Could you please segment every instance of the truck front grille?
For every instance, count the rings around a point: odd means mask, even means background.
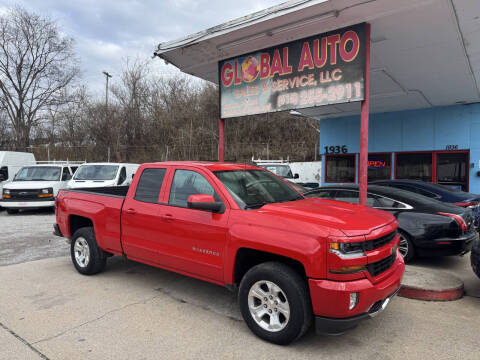
[[[363,243],[364,251],[370,251],[378,248],[383,246],[387,244],[393,240],[397,234],[396,230],[391,233],[376,239],[366,241]]]
[[[374,263],[366,265],[367,269],[371,275],[373,277],[377,276],[382,273],[389,269],[393,264],[395,261],[397,254],[395,253],[386,258]]]

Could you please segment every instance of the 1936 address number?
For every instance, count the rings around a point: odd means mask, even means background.
[[[342,153],[344,154],[348,152],[347,146],[345,145],[338,145],[336,146],[325,146],[324,148],[325,150],[325,154],[337,154]]]

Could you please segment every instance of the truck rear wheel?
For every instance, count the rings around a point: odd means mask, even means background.
[[[284,264],[276,262],[266,262],[258,265],[250,269],[241,280],[239,291],[239,302],[242,315],[250,330],[262,339],[276,344],[285,345],[300,338],[309,328],[312,320],[312,310],[306,281],[290,267]]]
[[[78,272],[84,275],[92,275],[103,271],[106,265],[106,257],[102,250],[98,247],[93,229],[90,227],[85,227],[77,230],[74,234],[71,244],[71,256],[73,264]]]
[[[472,269],[477,276],[478,277],[480,278],[480,254],[475,251],[472,251],[471,254],[471,265]]]

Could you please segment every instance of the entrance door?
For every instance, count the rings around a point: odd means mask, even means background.
[[[468,152],[456,152],[454,153],[436,153],[437,160],[436,163],[436,182],[439,184],[449,186],[459,190],[468,191],[468,183],[467,179],[468,171]]]

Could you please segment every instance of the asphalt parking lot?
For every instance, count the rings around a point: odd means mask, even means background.
[[[224,288],[169,272],[117,258],[109,259],[106,272],[92,277],[81,276],[74,269],[69,258],[69,248],[65,241],[52,235],[53,213],[44,211],[23,213],[12,216],[0,211],[0,355],[0,359],[257,359],[285,358],[290,359],[417,359],[428,356],[433,359],[478,359],[478,328],[480,324],[480,281],[469,268],[468,257],[425,259],[414,261],[415,265],[450,271],[465,281],[466,296],[454,302],[432,302],[395,298],[383,314],[362,324],[343,336],[329,337],[316,336],[312,331],[299,341],[287,347],[276,346],[262,341],[252,335],[242,320],[237,307],[235,295]]]

